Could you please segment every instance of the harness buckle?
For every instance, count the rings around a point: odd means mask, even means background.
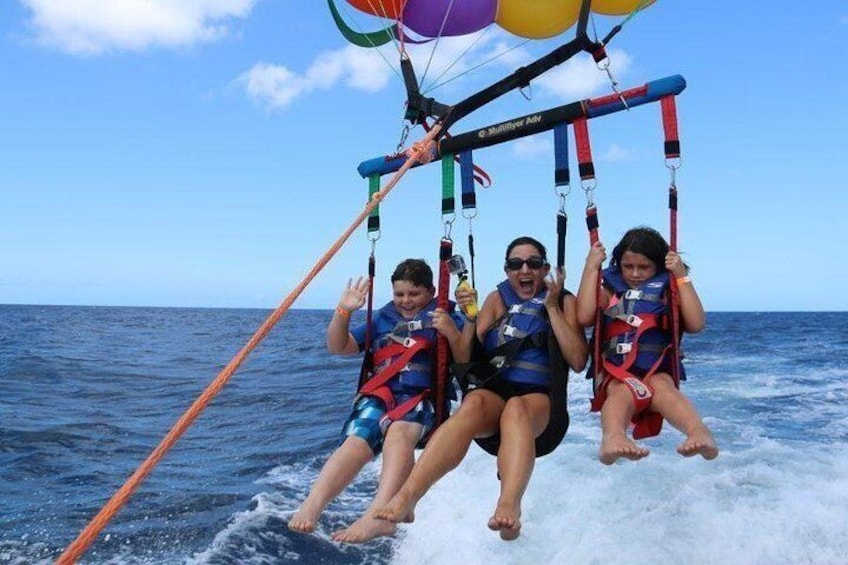
[[[620,343],[616,345],[615,349],[617,354],[626,354],[631,352],[633,347],[633,343]]]
[[[496,368],[501,369],[506,363],[506,356],[502,355],[493,357],[490,361],[490,364]]]
[[[516,327],[508,325],[504,326],[503,334],[506,336],[510,337],[514,337],[516,333],[517,329]]]
[[[389,418],[388,414],[386,414],[379,420],[378,424],[381,434],[385,437],[389,426],[393,423],[393,419]]]
[[[408,322],[407,321],[407,325],[408,331],[414,331],[423,329],[423,324],[421,320],[412,320]]]
[[[643,319],[638,316],[634,314],[627,316],[626,321],[628,324],[632,326],[637,328],[640,327],[643,322]]]
[[[637,300],[641,299],[643,295],[643,291],[639,289],[629,289],[624,293],[624,298],[628,300]]]
[[[417,343],[415,339],[410,337],[406,337],[408,338],[404,338],[402,343],[405,348],[409,348],[416,344]]]

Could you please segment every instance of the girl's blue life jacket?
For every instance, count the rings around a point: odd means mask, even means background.
[[[600,349],[604,361],[620,367],[632,350],[636,349],[636,357],[627,371],[638,377],[645,377],[655,366],[660,357],[666,353],[671,342],[671,327],[666,295],[671,280],[668,271],[661,272],[643,283],[636,289],[632,289],[626,284],[619,268],[611,267],[602,271],[604,286],[612,292],[610,303],[603,313],[602,330]]]

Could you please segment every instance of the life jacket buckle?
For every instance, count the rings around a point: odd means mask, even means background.
[[[620,343],[616,345],[615,349],[617,354],[626,354],[632,351],[633,343]]]
[[[508,312],[511,314],[515,314],[523,312],[522,311],[522,305],[520,304],[514,304],[509,307],[509,308]]]
[[[409,337],[405,338],[404,338],[402,343],[405,348],[409,348],[415,345],[417,341],[413,338]]]
[[[508,325],[504,326],[503,334],[506,336],[510,337],[514,337],[516,333],[517,329],[516,327]]]
[[[415,331],[423,329],[423,322],[420,320],[412,320],[408,322],[407,321],[407,325],[408,331]]]
[[[634,314],[630,314],[632,315],[627,316],[626,322],[630,325],[637,328],[640,327],[643,322],[643,319],[638,316]]]
[[[501,369],[506,363],[506,356],[502,355],[493,357],[490,361],[490,364],[496,368]]]
[[[643,291],[639,289],[628,289],[625,293],[624,298],[627,300],[637,300],[642,299]]]

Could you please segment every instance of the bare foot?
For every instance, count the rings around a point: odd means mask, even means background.
[[[610,465],[616,462],[619,458],[623,457],[632,460],[638,460],[648,455],[651,451],[638,445],[627,437],[623,436],[612,438],[603,437],[599,453],[599,458],[602,463],[606,465]]]
[[[378,509],[373,513],[375,518],[397,524],[402,522],[411,523],[414,521],[414,515],[415,501],[401,490],[392,497],[384,508]]]
[[[719,452],[718,448],[709,430],[705,427],[701,427],[688,435],[686,439],[677,449],[678,453],[686,457],[690,457],[700,454],[704,459],[709,460],[716,458]]]
[[[288,523],[288,528],[293,531],[301,533],[311,533],[315,531],[317,519],[320,514],[320,510],[316,511],[304,505],[292,516]]]
[[[397,528],[396,524],[368,515],[364,515],[346,529],[337,531],[331,534],[331,538],[337,542],[348,543],[363,543],[371,540],[377,537],[392,535]]]
[[[487,523],[489,529],[500,532],[500,536],[502,540],[509,541],[515,540],[519,537],[521,528],[520,515],[520,509],[516,506],[507,505],[499,502],[494,513]]]

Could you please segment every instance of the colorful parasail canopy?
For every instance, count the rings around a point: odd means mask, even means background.
[[[533,39],[553,37],[569,29],[578,19],[582,0],[346,0],[348,4],[366,13],[395,21],[390,28],[368,34],[354,32],[344,24],[334,4],[334,0],[329,0],[333,15],[343,34],[352,42],[364,46],[377,46],[402,36],[401,30],[410,30],[425,39],[473,33],[493,24],[517,36]],[[651,5],[655,0],[591,0],[591,11],[606,15],[627,15]]]

